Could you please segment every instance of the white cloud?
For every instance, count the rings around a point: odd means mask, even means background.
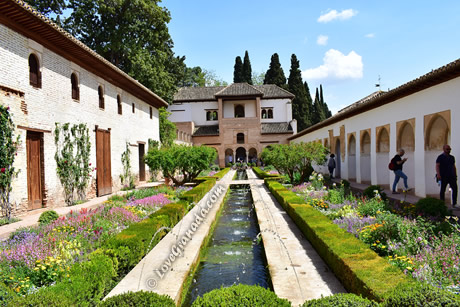
[[[332,21],[336,19],[341,20],[345,20],[349,19],[354,16],[359,12],[357,11],[352,9],[348,9],[346,10],[341,10],[343,11],[339,12],[336,10],[332,10],[327,13],[320,16],[317,21],[319,22],[326,23]]]
[[[362,57],[352,50],[348,55],[345,55],[339,51],[334,49],[329,49],[323,58],[324,64],[316,68],[308,69],[302,72],[302,77],[308,80],[323,79],[359,79],[363,77],[363,68]]]
[[[366,34],[365,37],[370,38],[374,38],[375,37],[375,33],[368,33],[370,34]]]
[[[328,36],[323,35],[319,35],[317,39],[317,44],[320,45],[327,45],[328,40]]]

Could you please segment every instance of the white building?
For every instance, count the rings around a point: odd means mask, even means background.
[[[120,188],[121,184],[119,176],[122,172],[121,154],[126,149],[126,142],[130,145],[132,171],[140,181],[148,179],[148,173],[142,158],[147,149],[149,139],[159,140],[159,130],[158,107],[168,106],[165,101],[94,52],[22,1],[1,0],[0,7],[0,104],[10,107],[16,129],[15,134],[20,136],[21,144],[15,162],[15,167],[20,170],[19,177],[14,181],[12,201],[20,211],[44,207],[64,206],[62,188],[56,173],[54,133],[55,123],[85,123],[90,130],[91,152],[91,163],[98,168],[92,175],[88,197],[107,194]]]
[[[272,144],[287,143],[287,138],[295,133],[297,128],[296,121],[292,117],[292,104],[293,94],[275,85],[250,85],[246,83],[235,83],[227,86],[211,87],[198,87],[180,88],[168,110],[172,113],[169,119],[176,124],[180,132],[187,136],[191,136],[193,144],[209,146],[215,148],[218,154],[218,163],[221,167],[231,161],[255,161],[264,147]]]
[[[451,144],[453,155],[460,159],[460,122],[454,119],[460,117],[460,59],[416,79],[387,92],[377,92],[347,107],[328,119],[304,130],[289,138],[291,142],[301,142],[320,141],[335,153],[337,163],[336,176],[361,183],[370,183],[390,187],[394,179],[394,173],[388,169],[388,163],[401,147],[406,150],[407,161],[402,168],[408,177],[409,188],[415,188],[415,194],[421,197],[439,195],[439,188],[435,181],[435,159],[442,151],[443,144]],[[327,172],[324,166],[320,171]]]

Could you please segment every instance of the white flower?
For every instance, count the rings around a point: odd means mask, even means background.
[[[333,187],[336,187],[336,183],[333,183]]]

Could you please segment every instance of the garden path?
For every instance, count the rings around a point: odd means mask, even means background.
[[[10,224],[0,226],[0,241],[7,239],[9,235],[18,229],[26,227],[35,226],[39,224],[38,220],[41,214],[42,213],[49,210],[53,210],[57,212],[60,216],[66,215],[72,211],[78,211],[83,208],[91,209],[99,206],[110,197],[115,194],[122,195],[127,193],[127,191],[120,191],[115,193],[99,197],[94,198],[84,203],[78,205],[67,207],[47,208],[43,208],[35,210],[29,211],[22,216],[18,216],[21,220],[17,222]],[[156,186],[161,184],[164,182],[146,182],[137,186],[137,188],[146,188]]]

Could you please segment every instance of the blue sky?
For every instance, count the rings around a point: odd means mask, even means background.
[[[236,56],[244,57],[244,51],[248,50],[253,72],[267,72],[272,53],[278,53],[285,76],[289,76],[291,53],[297,55],[304,80],[308,82],[313,95],[316,87],[323,83],[324,98],[333,113],[375,91],[379,76],[382,90],[392,89],[457,59],[460,58],[460,0],[434,1],[421,0],[417,1],[327,1],[287,0],[281,1],[243,0],[221,1],[197,0],[191,1],[165,0],[160,4],[170,11],[172,19],[168,26],[175,45],[174,50],[177,55],[185,55],[187,67],[199,66],[212,72],[230,84],[233,80],[233,68]]]

